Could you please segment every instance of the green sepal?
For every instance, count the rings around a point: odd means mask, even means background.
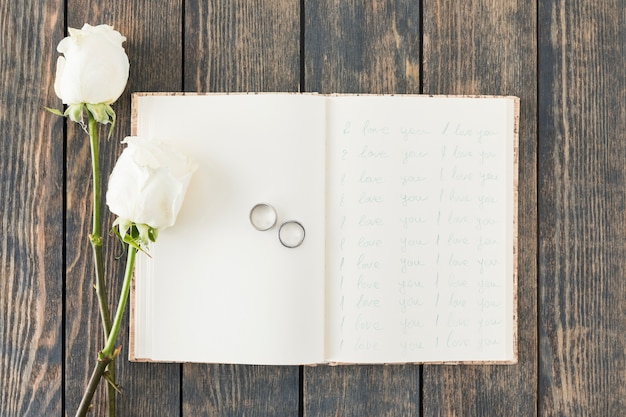
[[[65,117],[65,115],[60,110],[52,108],[46,107],[44,105],[44,109],[51,113],[56,115],[58,116]]]
[[[84,103],[80,103],[74,104],[68,106],[63,116],[69,117],[73,121],[79,124],[84,127],[83,113],[85,107]]]
[[[107,124],[109,121],[109,117],[106,110],[106,104],[102,103],[98,104],[91,104],[87,103],[86,106],[87,110],[92,114],[94,118],[98,123]]]
[[[106,105],[105,109],[109,117],[110,123],[109,133],[107,139],[110,139],[116,122],[116,114],[110,104],[106,104]]]
[[[148,252],[144,249],[148,246],[150,242],[155,242],[158,235],[158,230],[145,224],[138,224],[118,217],[114,222],[111,231],[123,243],[125,243],[144,253],[149,256]]]
[[[147,245],[151,242],[155,242],[158,235],[158,230],[144,224],[135,224],[139,235],[136,239],[143,244]]]
[[[108,138],[109,140],[111,136],[115,125],[116,119],[116,115],[113,109],[110,104],[106,103],[100,103],[96,104],[86,104],[87,111],[91,113],[96,121],[103,124],[110,124]]]
[[[113,224],[113,228],[118,227],[119,231],[120,232],[116,232],[116,234],[123,242],[123,236],[125,236],[131,228],[133,224],[131,221],[118,217],[114,222]]]
[[[84,116],[84,112],[87,111],[91,114],[98,123],[105,124],[110,124],[108,139],[110,139],[116,122],[116,114],[111,105],[107,103],[100,103],[96,104],[86,103],[70,104],[64,112],[54,108],[44,107],[44,109],[58,116],[65,117],[69,117],[69,119],[81,125],[85,130]]]
[[[123,239],[115,223],[114,223],[110,231],[110,233],[116,236],[122,247],[122,251],[119,255],[115,256],[115,259],[118,260],[122,258],[126,251],[126,247],[124,243]]]

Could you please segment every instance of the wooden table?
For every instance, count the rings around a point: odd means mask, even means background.
[[[128,88],[115,107],[119,120],[113,139],[100,141],[105,179],[121,149],[120,140],[130,132],[130,93],[137,91],[276,91],[518,95],[521,99],[519,217],[519,364],[512,366],[389,366],[291,367],[130,363],[123,358],[118,361],[118,378],[126,392],[119,402],[119,416],[580,416],[620,416],[626,411],[626,76],[626,3],[622,0],[571,1],[559,0],[345,0],[188,0],[28,1],[0,0],[0,136],[0,266],[0,416],[7,417],[73,415],[97,352],[102,346],[87,233],[90,228],[90,177],[88,140],[82,130],[43,110],[43,106],[61,107],[53,89],[57,45],[69,27],[81,27],[84,22],[112,24],[125,35],[131,70]],[[117,300],[124,262],[114,260],[119,248],[110,238],[105,246],[111,298]],[[94,415],[103,415],[103,396],[99,394]],[[127,344],[126,328],[120,341]]]

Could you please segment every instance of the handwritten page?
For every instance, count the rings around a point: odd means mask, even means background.
[[[327,148],[326,352],[328,361],[365,363],[400,362],[511,360],[513,349],[513,187],[514,183],[513,126],[513,100],[502,98],[481,98],[358,96],[336,96],[328,99]]]
[[[176,226],[162,232],[150,251],[151,258],[140,253],[136,270],[135,311],[135,357],[159,361],[274,364],[320,363],[324,361],[324,223],[325,117],[323,97],[295,95],[214,94],[210,95],[146,95],[137,97],[134,106],[137,112],[137,134],[171,142],[198,163]],[[291,250],[280,244],[277,231],[280,224],[289,220],[299,221],[306,229],[306,238],[300,247]],[[270,230],[259,232],[249,222],[249,211],[258,203],[272,204],[278,215],[278,224]]]
[[[260,364],[357,363],[515,361],[515,163],[515,99],[502,97],[478,98],[410,96],[332,96],[289,94],[217,94],[197,95],[141,94],[134,97],[136,134],[173,143],[199,163],[176,226],[161,232],[148,257],[141,253],[136,263],[133,322],[134,356],[136,360]],[[250,210],[259,202],[273,205],[279,217],[276,226],[264,232],[250,225]],[[278,227],[291,219],[305,227],[305,242],[295,249],[280,245]]]

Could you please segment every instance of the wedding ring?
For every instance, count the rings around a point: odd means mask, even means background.
[[[277,218],[277,214],[274,208],[268,204],[262,203],[256,205],[251,209],[249,217],[251,223],[257,230],[261,231],[265,231],[270,229],[276,224]]]
[[[305,237],[305,229],[299,222],[295,221],[289,221],[284,223],[280,226],[278,234],[280,242],[284,246],[288,248],[295,248],[301,245]]]

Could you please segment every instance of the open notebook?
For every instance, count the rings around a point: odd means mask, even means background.
[[[517,359],[516,303],[517,131],[519,100],[514,97],[487,96],[483,97],[285,94],[170,94],[140,93],[133,96],[133,131],[138,135],[172,142],[199,163],[176,225],[160,234],[148,257],[140,253],[136,264],[131,316],[131,359],[149,361],[272,364],[451,362],[456,363],[515,363]],[[250,210],[258,203],[270,204],[277,212],[277,226],[261,232],[250,224]],[[306,235],[300,247],[287,248],[277,239],[279,226],[290,219],[302,224]]]

